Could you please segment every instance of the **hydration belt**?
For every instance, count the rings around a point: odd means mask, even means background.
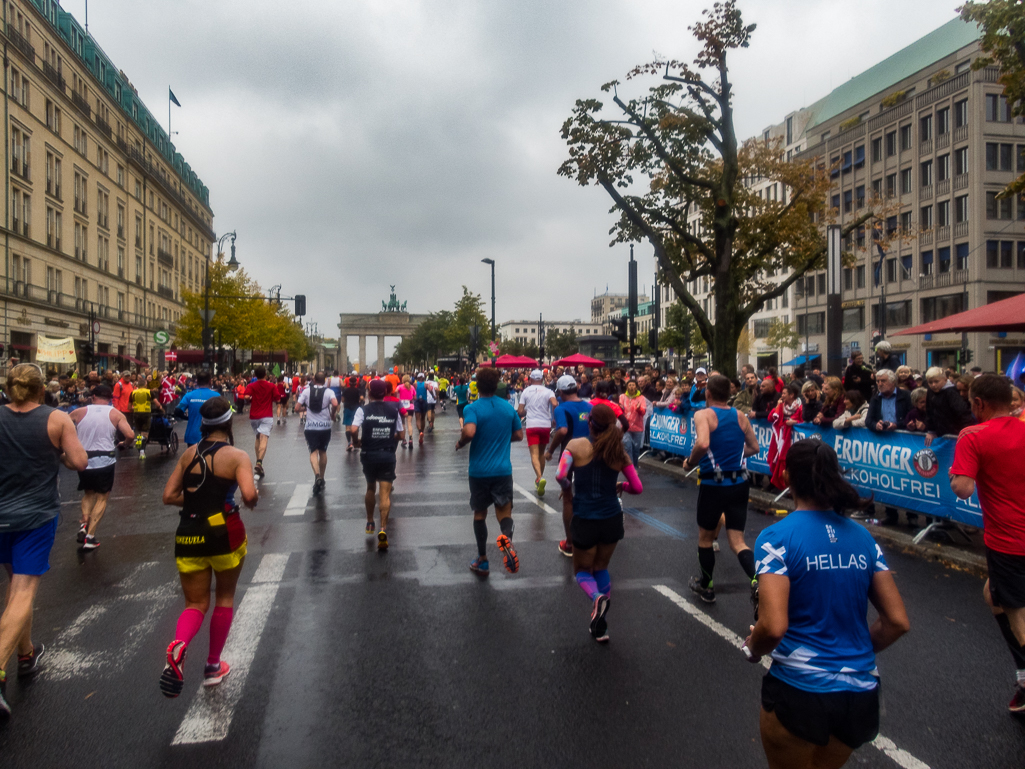
[[[746,468],[740,471],[724,472],[720,469],[717,468],[712,476],[716,483],[721,483],[726,479],[732,480],[735,483],[739,481],[746,481],[750,477]]]
[[[115,451],[87,451],[88,458],[107,457],[113,458],[117,456]]]

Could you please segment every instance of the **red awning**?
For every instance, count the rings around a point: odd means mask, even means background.
[[[199,364],[204,362],[204,350],[176,350],[177,356],[177,363],[182,364]]]
[[[554,366],[561,366],[565,367],[582,365],[588,367],[596,367],[601,368],[605,366],[605,362],[579,353],[555,361],[551,364]]]
[[[131,356],[125,355],[121,356],[124,360],[139,366],[150,366],[146,360],[141,360]]]
[[[1019,295],[894,333],[893,336],[932,334],[936,333],[991,332],[1025,332],[1025,293]]]

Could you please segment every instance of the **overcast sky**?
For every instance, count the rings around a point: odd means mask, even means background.
[[[464,284],[490,302],[490,273],[482,257],[497,261],[497,319],[589,319],[589,301],[596,290],[625,291],[628,248],[608,248],[609,200],[600,188],[583,188],[555,174],[566,153],[558,131],[577,98],[600,97],[600,86],[654,55],[690,59],[697,47],[687,28],[712,0],[578,0],[571,2],[456,0],[162,0],[93,0],[89,5],[89,31],[134,84],[145,103],[166,128],[168,84],[183,105],[172,114],[176,146],[210,189],[216,233],[237,230],[238,259],[265,288],[280,283],[284,294],[306,293],[309,316],[327,336],[336,336],[339,312],[376,312],[392,283],[411,313],[450,309]],[[732,65],[738,133],[748,137],[951,19],[957,2],[931,0],[748,0],[741,5],[747,23],[758,23],[750,48],[734,56]],[[649,246],[638,248],[642,286],[650,286],[654,266]],[[85,0],[63,0],[62,6],[84,22]]]

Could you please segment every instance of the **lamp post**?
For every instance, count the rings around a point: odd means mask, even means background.
[[[485,258],[480,261],[491,266],[491,303],[492,307],[491,318],[491,341],[495,343],[496,331],[495,302],[495,261],[489,258]],[[492,350],[492,362],[494,362],[496,356]]]
[[[212,282],[208,263],[206,272],[202,338],[204,347],[204,364],[207,369],[212,369],[212,361],[213,355],[210,323],[212,318],[210,308],[211,288]],[[231,257],[227,265],[230,271],[238,270],[239,264],[235,255],[235,243],[236,235],[235,230],[222,235],[217,244],[217,255],[221,254],[222,245],[227,238],[231,237]]]

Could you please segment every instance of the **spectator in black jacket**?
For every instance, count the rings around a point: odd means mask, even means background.
[[[775,407],[781,395],[776,391],[774,379],[767,377],[760,382],[758,394],[755,396],[751,411],[748,414],[749,418],[767,419],[769,414]]]
[[[926,432],[925,445],[929,446],[937,436],[950,435],[958,435],[963,428],[968,426],[974,422],[970,409],[958,392],[954,384],[948,381],[943,371],[936,366],[926,371],[926,379],[929,390],[926,407]]]
[[[908,431],[925,433],[926,429],[925,423],[927,398],[928,392],[928,388],[916,388],[911,394],[912,408],[906,417],[903,429]]]
[[[864,356],[862,352],[856,350],[851,357],[851,364],[846,368],[843,379],[844,390],[858,390],[866,401],[870,400],[873,388],[873,370],[864,361]]]
[[[822,410],[823,403],[819,396],[820,391],[819,386],[814,380],[809,379],[804,382],[801,390],[803,402],[802,407],[802,418],[805,423],[813,423]]]
[[[895,430],[903,426],[912,407],[910,395],[905,389],[897,387],[897,375],[889,369],[881,369],[876,372],[875,380],[878,393],[871,399],[865,425],[874,432],[883,432]]]

